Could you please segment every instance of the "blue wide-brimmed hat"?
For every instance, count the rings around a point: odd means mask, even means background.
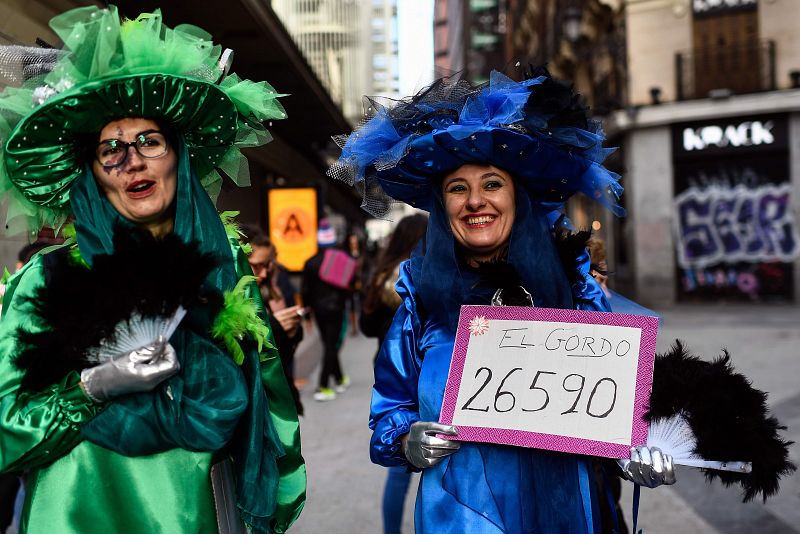
[[[602,163],[613,150],[602,147],[604,137],[598,123],[587,120],[585,111],[570,86],[552,79],[546,69],[539,67],[525,81],[517,82],[494,70],[487,83],[476,85],[455,77],[439,79],[413,97],[385,104],[369,99],[366,120],[351,135],[335,138],[342,148],[341,158],[328,170],[329,176],[345,181],[359,189],[364,197],[362,207],[376,217],[385,216],[393,199],[427,211],[431,211],[434,190],[443,176],[468,163],[490,164],[508,171],[536,202],[558,208],[573,194],[580,191],[618,215],[625,213],[617,201],[622,192],[618,175],[606,169]]]

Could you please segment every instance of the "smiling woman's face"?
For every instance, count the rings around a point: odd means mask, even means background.
[[[477,261],[487,261],[497,258],[509,241],[515,215],[515,192],[512,178],[506,171],[490,165],[466,164],[446,176],[441,184],[445,208],[455,240],[467,251],[467,261],[474,266]]]
[[[119,150],[125,150],[127,154],[119,153],[119,157],[113,161],[124,159],[123,163],[113,167],[103,166],[96,157],[93,162],[93,173],[101,189],[114,208],[125,218],[141,227],[149,230],[155,235],[162,235],[172,230],[174,221],[174,214],[172,208],[177,186],[177,157],[173,147],[166,145],[166,153],[157,157],[145,158],[132,146],[124,146]],[[108,141],[121,141],[126,143],[139,142],[152,145],[164,139],[153,132],[161,132],[158,124],[151,119],[139,118],[125,118],[108,123],[100,132],[98,150],[104,150],[99,144]]]

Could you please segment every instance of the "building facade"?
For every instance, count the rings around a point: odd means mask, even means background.
[[[354,0],[272,0],[271,5],[315,73],[348,120],[353,124],[359,120],[362,114],[361,95],[371,93],[369,72],[371,71],[372,40],[370,19],[372,2],[361,2]]]
[[[617,259],[624,274],[622,281],[643,303],[658,304],[697,300],[796,301],[800,278],[800,242],[797,225],[800,184],[800,41],[795,22],[800,19],[800,0],[746,0],[677,2],[647,1],[627,3],[626,12],[629,105],[609,118],[608,129],[623,148],[626,219],[621,221]]]
[[[399,41],[398,20],[398,0],[372,0],[370,10],[371,71],[371,84],[367,94],[395,98],[400,97]]]
[[[486,81],[491,70],[504,70],[506,62],[507,2],[503,0],[435,0],[434,13],[434,53],[436,70],[442,75],[459,73],[465,78],[474,82]]]

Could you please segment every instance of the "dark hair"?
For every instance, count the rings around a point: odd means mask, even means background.
[[[28,263],[32,257],[43,249],[54,244],[50,242],[44,241],[38,241],[26,245],[18,252],[18,261],[22,263],[23,265]]]
[[[363,307],[368,313],[374,310],[380,298],[381,289],[388,278],[392,274],[399,263],[409,258],[415,246],[424,237],[427,227],[428,217],[422,214],[413,214],[405,217],[398,222],[385,248],[379,255],[372,278],[368,286],[365,301]]]
[[[252,246],[267,248],[272,248],[273,244],[268,236],[259,226],[252,224],[242,224],[239,229],[242,232],[241,241]],[[274,300],[280,298],[279,294],[273,288],[272,278],[278,273],[275,269],[272,274],[268,276],[266,287],[269,300]]]
[[[158,125],[159,129],[164,135],[166,139],[169,146],[174,148],[178,146],[178,135],[176,130],[173,126],[172,123],[164,118],[150,118]]]
[[[241,230],[243,235],[241,240],[245,243],[248,243],[255,246],[268,247],[272,246],[271,240],[261,228],[253,224],[241,224]]]

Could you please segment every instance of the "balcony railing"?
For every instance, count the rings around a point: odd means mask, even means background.
[[[761,40],[743,44],[728,46],[718,46],[711,48],[680,52],[676,54],[676,62],[677,94],[678,100],[705,98],[711,96],[717,91],[728,92],[732,94],[748,93],[772,90],[776,89],[775,66],[775,42],[770,40]]]

